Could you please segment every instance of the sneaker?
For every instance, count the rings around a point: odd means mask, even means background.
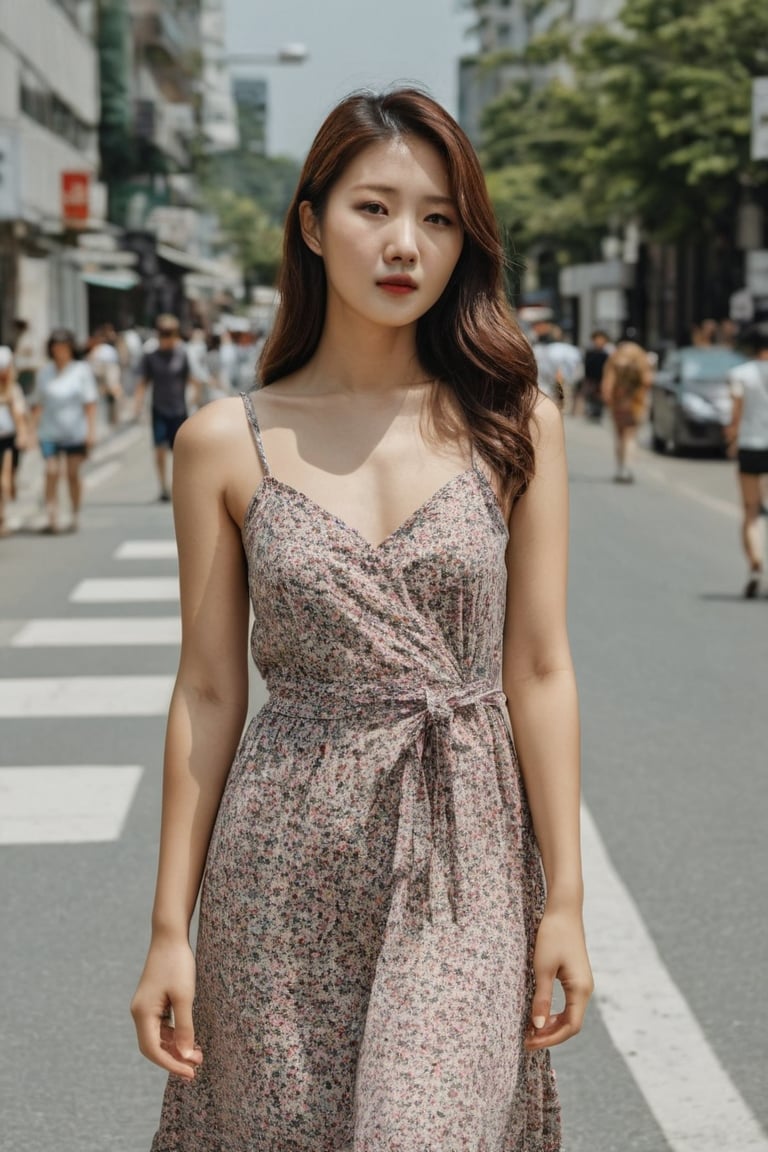
[[[748,580],[744,588],[743,594],[744,598],[749,599],[757,598],[760,592],[762,571],[758,570],[750,572]]]
[[[158,498],[158,502],[168,502],[172,499],[169,491],[164,489],[161,492]]]

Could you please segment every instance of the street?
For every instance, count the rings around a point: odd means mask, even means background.
[[[764,961],[768,954],[766,714],[768,600],[744,602],[735,466],[726,460],[657,458],[641,447],[634,486],[614,485],[609,429],[567,417],[572,513],[570,626],[582,707],[585,818],[586,920],[597,988],[582,1035],[552,1053],[564,1104],[565,1152],[768,1152],[768,1097],[765,1092]],[[146,951],[156,860],[164,720],[177,660],[178,628],[171,508],[157,502],[147,427],[123,429],[90,465],[80,534],[49,538],[25,530],[0,541],[0,916],[3,927],[0,1072],[1,1152],[149,1152],[165,1077],[138,1055],[128,1006]],[[263,691],[255,677],[251,702],[257,707]]]

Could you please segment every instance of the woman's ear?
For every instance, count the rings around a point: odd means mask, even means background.
[[[319,221],[310,202],[305,200],[299,204],[299,217],[302,235],[304,241],[312,252],[319,256],[322,256]]]

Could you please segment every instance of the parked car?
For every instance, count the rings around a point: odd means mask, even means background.
[[[744,361],[744,357],[728,348],[717,346],[708,347],[692,346],[669,350],[653,381],[650,413],[653,450],[677,452],[685,449],[702,448],[724,451],[726,447],[724,430],[730,421],[732,408],[727,379],[729,371]]]

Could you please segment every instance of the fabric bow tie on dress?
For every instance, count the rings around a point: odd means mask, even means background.
[[[419,902],[425,918],[431,923],[440,903],[442,889],[448,904],[452,921],[458,924],[463,898],[460,868],[460,855],[457,850],[454,793],[456,778],[456,759],[453,731],[455,712],[473,706],[504,708],[507,701],[502,691],[482,681],[441,689],[427,688],[413,704],[421,707],[418,714],[419,726],[413,746],[416,755],[408,755],[403,775],[397,839],[393,872],[394,878],[406,878],[410,886],[410,899]]]
[[[406,722],[397,763],[403,766],[392,876],[407,883],[407,903],[431,924],[446,902],[453,922],[459,921],[462,902],[460,856],[457,851],[454,797],[456,778],[456,751],[453,727],[456,713],[472,707],[506,708],[504,691],[486,680],[452,683],[415,684],[411,678],[371,683],[338,681],[325,682],[308,677],[284,679],[277,670],[266,675],[270,698],[267,707],[287,715],[313,717],[359,716],[369,723],[386,725]]]

